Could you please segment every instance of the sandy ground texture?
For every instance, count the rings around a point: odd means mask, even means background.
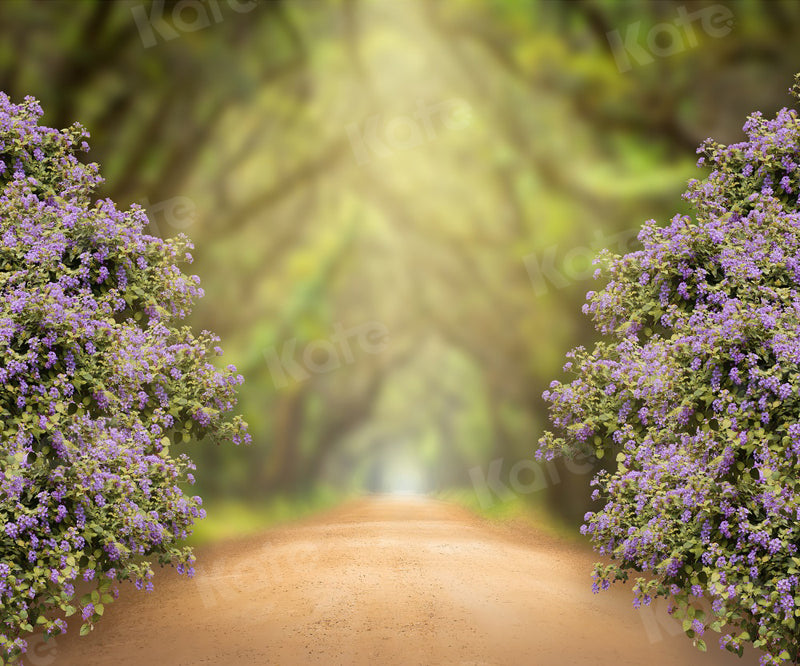
[[[198,550],[197,575],[191,581],[169,569],[158,572],[155,592],[149,594],[125,588],[89,637],[79,638],[74,633],[44,645],[34,645],[28,662],[34,666],[143,666],[347,664],[406,665],[451,664],[462,666],[517,665],[564,666],[664,666],[757,664],[754,651],[741,659],[717,648],[717,635],[709,633],[709,652],[697,652],[662,605],[635,611],[628,587],[593,595],[589,586],[594,554],[528,527],[490,524],[453,505],[426,498],[367,497],[300,524],[276,528],[254,537]]]

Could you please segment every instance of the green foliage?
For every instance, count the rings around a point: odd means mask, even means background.
[[[644,249],[621,256],[603,254],[604,272],[611,279],[602,291],[589,293],[585,308],[606,338],[589,351],[578,347],[565,367],[577,376],[571,383],[554,382],[546,395],[559,436],[547,432],[538,455],[593,450],[597,456],[616,450],[616,470],[596,476],[594,498],[606,501],[602,509],[588,513],[582,530],[613,563],[595,566],[595,591],[636,572],[652,571],[652,578],[637,577],[634,582],[635,604],[648,603],[656,596],[670,597],[687,635],[703,651],[705,629],[734,631],[722,637],[721,646],[740,654],[747,643],[766,652],[761,664],[781,664],[795,659],[800,649],[796,629],[800,608],[800,487],[796,472],[800,459],[800,196],[800,122],[796,111],[783,108],[772,121],[754,112],[744,126],[748,140],[725,147],[709,140],[700,149],[712,171],[704,181],[691,180],[685,197],[694,205],[695,217],[677,215],[666,228],[649,221],[638,235]],[[706,617],[696,603],[699,598],[711,598],[713,617]]]
[[[236,401],[236,387],[243,381],[232,366],[220,372],[209,359],[221,352],[212,333],[193,334],[189,326],[179,325],[201,293],[197,278],[184,275],[179,264],[192,260],[186,238],[166,241],[142,233],[147,220],[140,208],[120,212],[111,200],[91,201],[98,178],[96,165],[84,166],[76,159],[83,133],[80,126],[63,132],[37,125],[42,110],[32,98],[17,106],[0,92],[0,476],[0,663],[15,662],[25,648],[24,634],[37,628],[49,636],[67,631],[67,619],[80,611],[84,635],[105,612],[113,581],[132,579],[138,587],[152,588],[151,558],[191,574],[192,551],[181,543],[202,511],[200,497],[185,495],[181,485],[192,483],[193,462],[184,454],[170,453],[172,444],[205,437],[238,443],[248,438],[242,417],[227,418]],[[79,580],[92,581],[96,589],[75,602],[75,585]]]

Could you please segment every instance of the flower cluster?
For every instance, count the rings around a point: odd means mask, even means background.
[[[150,589],[151,558],[191,573],[192,552],[180,544],[202,512],[200,498],[186,495],[181,484],[191,483],[194,466],[186,454],[171,455],[170,445],[210,436],[214,441],[249,441],[241,417],[229,418],[241,379],[232,365],[219,372],[211,359],[221,352],[210,332],[197,335],[179,323],[202,294],[197,277],[184,275],[178,264],[191,261],[191,246],[184,237],[166,241],[143,233],[147,218],[140,207],[121,212],[110,200],[91,201],[93,190],[100,181],[96,164],[82,165],[76,154],[89,149],[81,126],[59,131],[37,125],[42,111],[32,97],[17,105],[0,92],[0,664],[19,661],[27,646],[23,636],[37,628],[50,635],[67,631],[65,618],[79,612],[86,633],[113,599],[112,582],[128,579]],[[97,589],[76,600],[75,585],[89,582]]]
[[[601,509],[587,514],[582,530],[611,564],[595,566],[595,592],[636,572],[647,572],[634,580],[635,604],[649,604],[655,596],[668,597],[688,636],[703,650],[706,628],[725,633],[720,645],[740,655],[748,642],[765,652],[761,664],[793,663],[799,652],[800,586],[800,483],[796,471],[800,462],[800,121],[795,110],[782,109],[771,121],[756,112],[745,123],[746,140],[726,147],[709,140],[700,147],[699,165],[711,168],[706,179],[690,181],[685,197],[693,204],[694,216],[677,216],[663,229],[650,220],[639,233],[642,249],[624,256],[601,254],[599,273],[610,280],[604,290],[589,293],[584,308],[605,338],[591,352],[580,347],[569,354],[576,378],[568,383],[554,382],[545,395],[558,436],[548,431],[540,441],[538,457],[591,450],[599,457],[616,452],[616,467],[595,476],[593,498],[605,503]],[[712,605],[708,616],[700,608],[701,599]],[[800,99],[800,74],[793,92]]]

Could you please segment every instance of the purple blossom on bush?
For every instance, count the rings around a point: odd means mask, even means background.
[[[185,454],[172,455],[170,445],[210,436],[214,441],[249,441],[242,418],[226,418],[236,401],[236,387],[243,381],[232,366],[219,371],[212,363],[218,339],[207,331],[197,335],[181,323],[202,293],[197,279],[180,271],[191,245],[185,237],[165,240],[144,234],[147,218],[139,206],[122,212],[109,200],[92,201],[93,188],[100,182],[97,165],[79,163],[76,152],[88,149],[81,126],[60,131],[37,125],[42,111],[32,97],[17,106],[0,92],[0,444],[0,512],[4,518],[0,536],[0,663],[14,663],[25,650],[24,634],[37,627],[50,636],[67,630],[63,619],[51,619],[57,610],[69,617],[80,610],[85,634],[114,598],[113,580],[129,579],[150,590],[151,557],[187,572],[194,560],[190,549],[179,544],[202,513],[200,497],[186,495],[180,485],[188,482],[194,466]],[[74,600],[74,580],[94,581],[97,589],[79,600]]]
[[[666,228],[647,221],[639,235],[643,249],[620,257],[604,252],[598,260],[609,282],[603,290],[589,293],[584,310],[606,338],[589,351],[580,348],[570,353],[577,378],[569,383],[555,382],[544,394],[557,435],[547,432],[540,441],[537,457],[590,451],[602,458],[609,450],[616,453],[616,471],[601,471],[593,480],[594,498],[605,503],[598,511],[588,513],[581,531],[590,536],[597,551],[611,559],[611,565],[596,564],[593,590],[605,589],[611,581],[627,581],[631,572],[649,572],[650,576],[634,579],[635,605],[655,596],[668,597],[688,636],[704,651],[703,631],[734,627],[736,631],[721,638],[720,646],[740,654],[747,642],[764,651],[762,665],[795,662],[800,646],[795,603],[800,565],[800,488],[796,471],[800,461],[800,204],[800,122],[796,111],[783,108],[771,121],[754,112],[744,125],[747,140],[724,147],[708,139],[699,150],[710,173],[704,180],[691,180],[685,196],[693,205],[694,217],[677,215]],[[711,599],[713,616],[707,619],[698,605],[700,597]],[[800,99],[800,74],[792,93]]]

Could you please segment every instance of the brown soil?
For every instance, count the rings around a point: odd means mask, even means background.
[[[709,652],[697,652],[662,605],[635,611],[630,590],[622,587],[593,596],[589,586],[594,554],[525,526],[495,526],[449,504],[425,498],[372,497],[359,500],[304,523],[269,530],[260,536],[199,549],[196,578],[189,580],[168,568],[156,575],[156,591],[148,594],[126,587],[93,632],[83,639],[72,634],[35,647],[26,663],[35,666],[143,666],[348,664],[457,665],[621,666],[750,665],[758,663],[753,651],[741,659],[717,648],[717,634],[708,633]]]

